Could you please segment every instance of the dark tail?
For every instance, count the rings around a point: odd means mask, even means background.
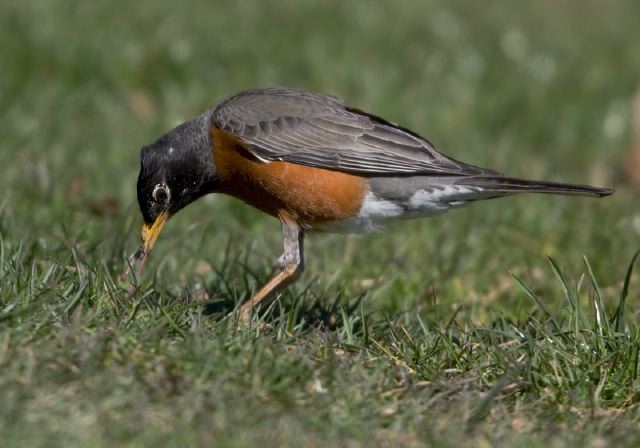
[[[602,197],[610,195],[614,192],[614,189],[608,188],[602,188],[584,185],[529,180],[497,176],[473,176],[460,179],[457,184],[479,187],[489,192],[493,192],[506,194],[517,193],[536,193],[557,194]]]

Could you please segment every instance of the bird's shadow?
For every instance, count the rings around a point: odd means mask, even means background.
[[[265,309],[259,309],[258,314],[261,319],[267,323],[274,322],[281,319],[285,319],[291,324],[304,329],[313,328],[322,328],[328,330],[334,330],[342,325],[345,318],[349,318],[359,312],[367,294],[360,294],[345,301],[344,296],[340,290],[330,295],[316,295],[312,293],[311,288],[307,287],[299,293],[286,292],[280,295],[272,304]],[[248,293],[236,299],[222,297],[206,303],[202,307],[202,315],[215,320],[221,320],[230,315],[249,297]]]
[[[313,278],[302,288],[290,288],[282,292],[270,306],[260,308],[257,315],[266,323],[275,323],[286,319],[289,325],[305,328],[313,327],[318,328],[334,329],[342,322],[343,318],[354,314],[360,307],[367,293],[351,296],[346,301],[341,291],[317,291],[318,278]],[[202,315],[215,320],[221,320],[233,314],[254,292],[255,285],[265,284],[270,277],[268,270],[256,270],[251,268],[247,259],[248,253],[231,255],[229,246],[226,250],[225,262],[221,266],[213,267],[214,278],[206,280],[202,278],[199,283],[205,286],[204,290],[209,300],[202,304]],[[233,268],[240,268],[242,273],[240,277],[242,287],[229,280],[229,275]],[[187,299],[194,294],[188,288],[183,291]]]
[[[211,302],[205,303],[202,308],[202,315],[206,316],[210,316],[213,318],[219,317],[221,318],[233,312],[236,307],[237,302],[231,299],[220,299]]]

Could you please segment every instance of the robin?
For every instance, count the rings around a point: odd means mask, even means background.
[[[294,281],[304,269],[303,242],[305,233],[312,231],[352,233],[379,229],[389,221],[431,216],[481,200],[521,193],[549,193],[599,197],[613,194],[612,189],[589,186],[519,179],[506,176],[496,171],[460,162],[440,153],[431,142],[414,132],[374,115],[346,105],[336,97],[285,88],[265,88],[244,91],[225,99],[197,117],[180,125],[141,150],[141,167],[137,183],[137,196],[144,221],[139,250],[131,256],[124,275],[134,268],[138,277],[166,221],[184,207],[208,193],[226,193],[280,219],[285,249],[277,262],[278,269],[274,276],[240,308],[240,318],[246,320],[258,304],[265,306],[285,287]]]

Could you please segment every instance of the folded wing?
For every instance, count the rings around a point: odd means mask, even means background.
[[[269,88],[244,91],[221,102],[213,110],[212,125],[235,136],[256,157],[264,161],[284,161],[298,164],[371,176],[428,175],[454,175],[458,176],[499,175],[496,171],[477,167],[453,160],[438,152],[429,141],[414,133],[397,125],[359,110],[347,107],[335,97],[282,88]]]

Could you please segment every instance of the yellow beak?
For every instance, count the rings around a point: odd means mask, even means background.
[[[160,213],[156,219],[152,224],[144,224],[142,228],[141,234],[142,244],[142,251],[144,255],[147,255],[153,248],[157,239],[169,216],[168,212],[164,211],[165,212]]]
[[[135,268],[135,277],[139,279],[149,254],[153,248],[158,237],[164,225],[170,216],[167,211],[161,213],[151,225],[144,224],[142,228],[141,235],[142,243],[139,249],[133,254],[131,256],[120,277],[124,281],[128,278],[132,268]],[[127,297],[130,297],[135,289],[135,284],[131,283],[130,287],[127,290]]]

